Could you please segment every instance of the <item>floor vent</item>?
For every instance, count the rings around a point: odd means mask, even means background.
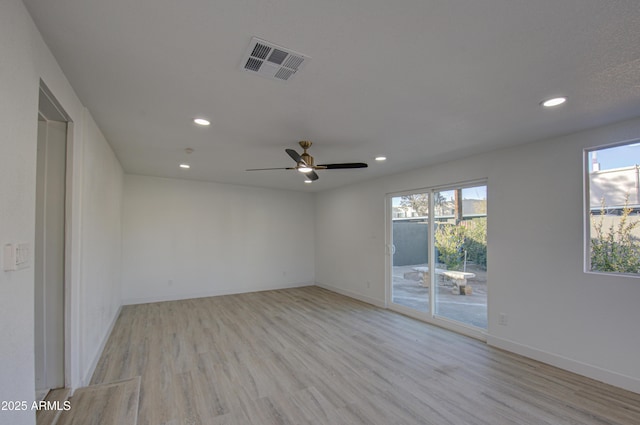
[[[260,75],[267,78],[283,81],[289,81],[311,58],[293,51],[255,37],[253,37],[242,62],[242,70]]]

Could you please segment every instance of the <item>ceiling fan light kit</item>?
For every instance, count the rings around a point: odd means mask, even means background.
[[[313,181],[317,180],[319,177],[315,171],[316,170],[346,169],[367,168],[368,164],[362,162],[352,163],[341,163],[323,164],[315,165],[315,159],[307,151],[313,143],[309,141],[300,141],[299,144],[303,149],[303,153],[301,154],[292,149],[285,149],[285,151],[296,163],[296,167],[273,168],[247,169],[247,171],[283,170],[281,169],[292,170],[296,170],[304,174],[308,180]]]

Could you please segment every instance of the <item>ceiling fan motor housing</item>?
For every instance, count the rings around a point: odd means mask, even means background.
[[[308,155],[307,150],[312,144],[312,142],[308,141],[299,141],[299,145],[303,148],[304,152],[300,155],[302,159],[306,165],[313,168],[314,166],[314,161],[313,157],[309,154]]]
[[[312,156],[305,152],[305,153],[302,154],[301,157],[306,165],[310,167],[314,167],[314,160]]]

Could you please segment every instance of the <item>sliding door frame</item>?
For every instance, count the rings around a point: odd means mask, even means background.
[[[423,312],[419,311],[393,303],[393,215],[392,198],[421,193],[429,193],[428,259],[433,259],[435,254],[435,243],[434,226],[435,210],[434,193],[447,190],[460,189],[483,185],[488,186],[487,179],[478,179],[448,184],[388,193],[385,196],[385,210],[386,224],[385,237],[386,249],[385,268],[386,274],[385,281],[386,295],[385,304],[386,308],[431,324],[451,330],[483,341],[487,340],[487,331],[476,327],[435,315],[435,301],[436,290],[435,267],[429,267],[429,312]],[[488,299],[487,301],[487,315],[488,313]]]

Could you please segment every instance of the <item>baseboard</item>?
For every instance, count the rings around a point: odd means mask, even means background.
[[[577,374],[609,384],[636,393],[640,393],[640,379],[630,377],[605,369],[584,363],[555,354],[536,349],[528,346],[516,343],[512,341],[488,335],[486,344],[502,349],[566,370]]]
[[[130,305],[152,303],[156,302],[175,301],[180,300],[202,298],[216,296],[230,295],[253,292],[258,292],[272,290],[284,289],[309,286],[313,286],[315,282],[298,282],[294,283],[281,285],[263,286],[256,288],[244,288],[240,289],[234,288],[219,290],[179,294],[170,294],[148,297],[141,297],[125,298],[123,301],[123,305]]]
[[[316,282],[315,285],[322,288],[350,297],[381,308],[385,308],[385,302],[371,297],[370,297],[357,293],[340,288],[322,283]]]
[[[100,346],[95,353],[92,361],[89,367],[82,380],[81,387],[85,387],[89,385],[93,374],[97,366],[99,360],[103,352],[107,342],[111,334],[122,309],[122,304],[117,310],[107,330],[103,335]],[[76,388],[72,388],[72,394]]]

